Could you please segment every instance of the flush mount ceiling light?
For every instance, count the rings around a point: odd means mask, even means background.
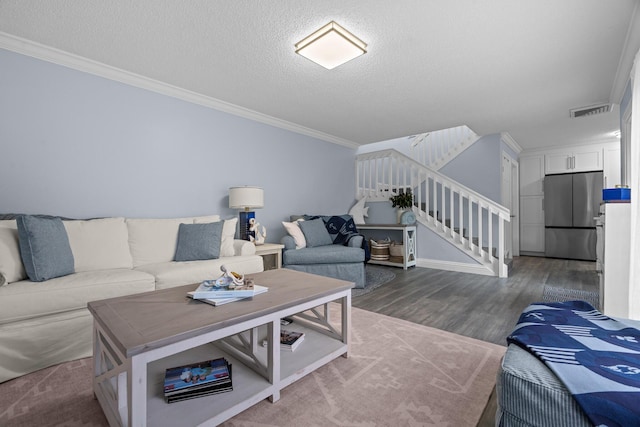
[[[332,69],[365,53],[367,45],[362,41],[348,31],[332,21],[294,45],[297,53],[328,69]]]

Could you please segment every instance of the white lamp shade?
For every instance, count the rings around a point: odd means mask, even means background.
[[[242,209],[263,208],[264,204],[264,193],[263,189],[259,187],[244,186],[242,187],[231,187],[229,190],[229,207],[232,209]]]

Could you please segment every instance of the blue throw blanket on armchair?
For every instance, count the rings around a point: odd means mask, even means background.
[[[333,215],[335,216],[319,215],[314,216],[308,215],[304,215],[304,220],[312,220],[318,218],[322,219],[331,237],[334,244],[348,245],[350,239],[356,236],[363,236],[361,247],[365,252],[365,262],[370,259],[370,250],[366,238],[359,233],[351,215]]]
[[[565,385],[595,426],[640,426],[640,331],[602,314],[584,301],[570,301],[562,303],[535,303],[526,308],[522,314],[514,331],[507,340],[531,352],[546,364]]]

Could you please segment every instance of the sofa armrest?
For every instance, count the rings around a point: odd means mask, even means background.
[[[245,240],[234,239],[233,245],[234,245],[234,256],[254,255],[256,251],[255,246],[252,242]]]
[[[361,248],[363,243],[364,236],[358,235],[359,236],[355,236],[348,240],[348,246],[350,247],[354,247]]]
[[[296,249],[296,246],[295,241],[293,237],[289,235],[285,235],[281,240],[281,244],[285,246],[284,250],[292,250]]]

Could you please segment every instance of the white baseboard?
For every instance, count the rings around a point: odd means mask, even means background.
[[[494,276],[493,272],[486,267],[480,264],[472,264],[448,261],[419,258],[416,261],[416,266],[425,268],[429,268],[450,271],[483,275]]]

